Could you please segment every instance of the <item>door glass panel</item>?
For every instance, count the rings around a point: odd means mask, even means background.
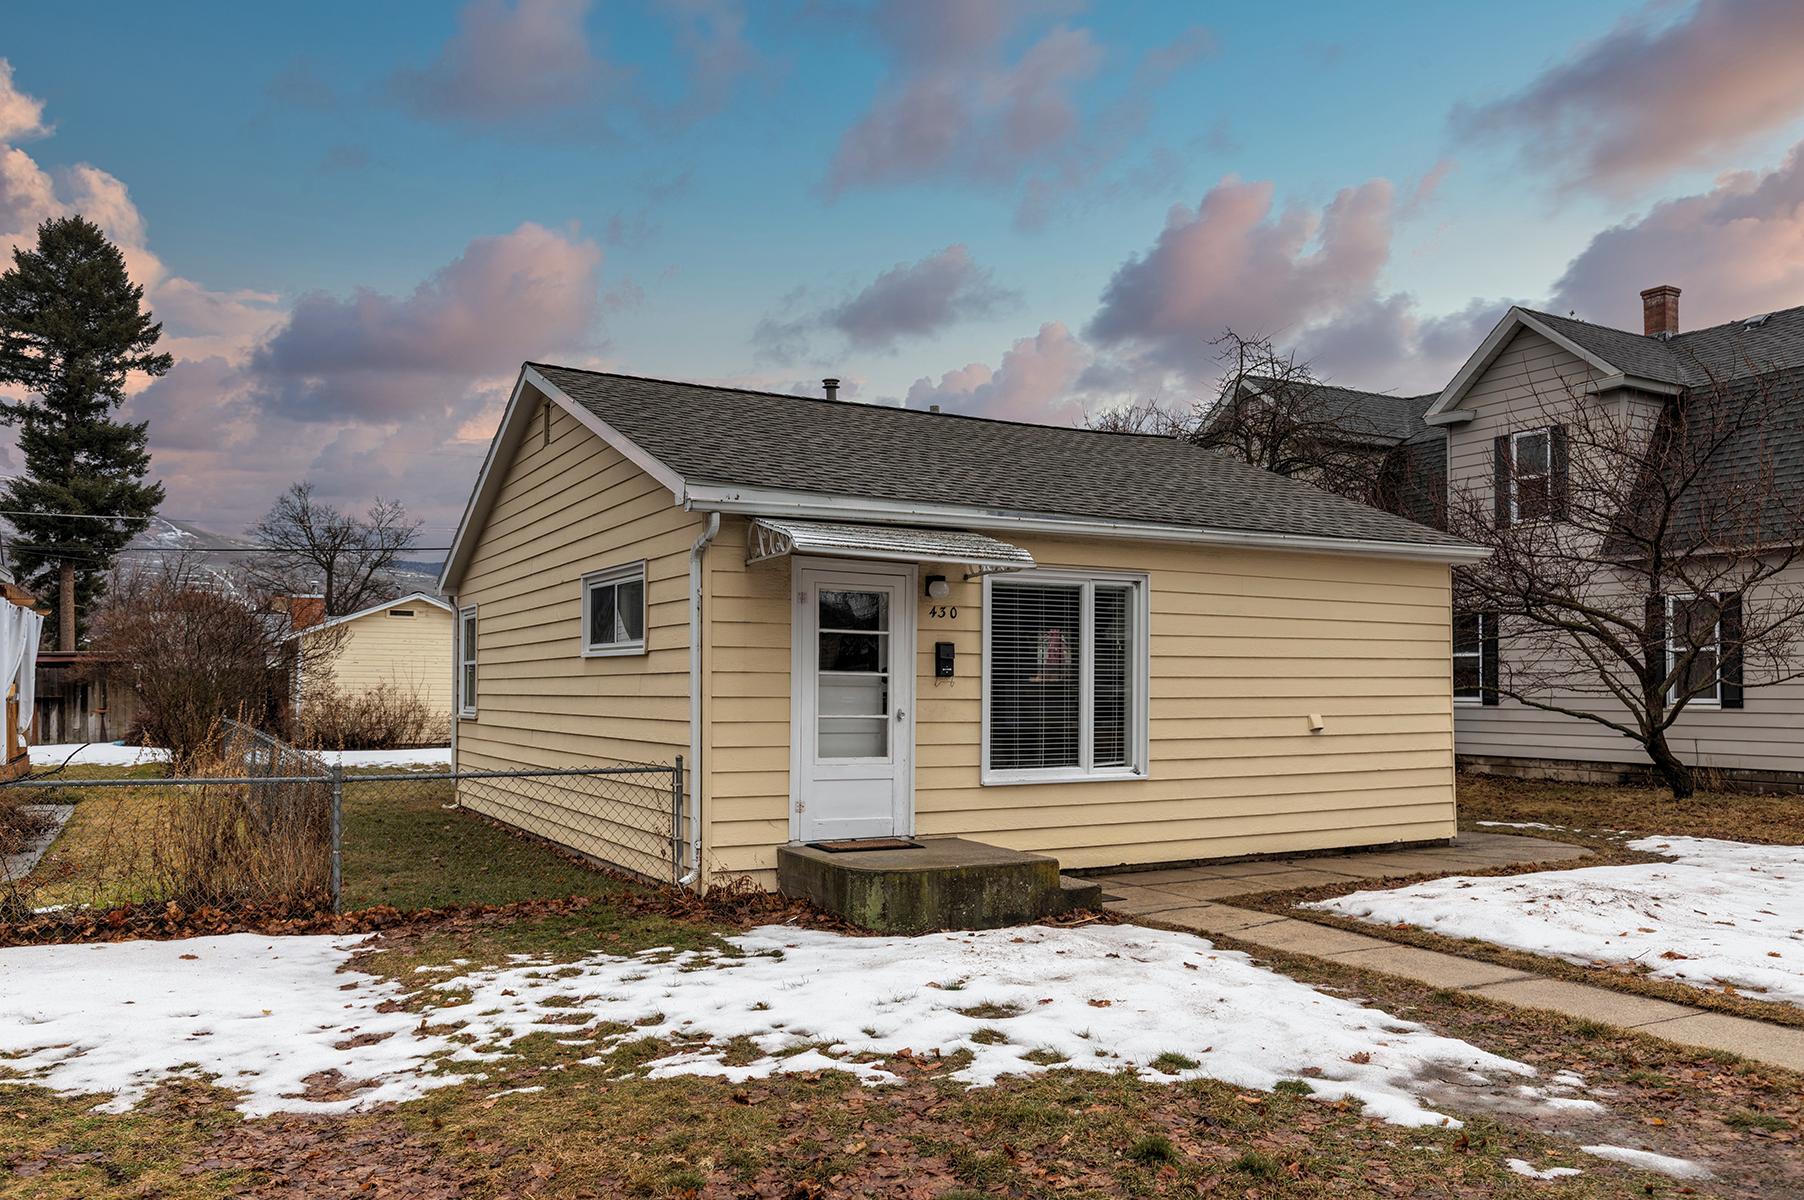
[[[884,631],[888,629],[888,592],[879,591],[823,590],[819,594],[819,628],[823,631]]]
[[[888,635],[828,632],[820,634],[820,656],[819,669],[823,672],[881,672],[887,669],[887,648]]]
[[[819,722],[818,757],[822,759],[851,758],[887,758],[889,721],[886,717],[872,718],[824,717]]]
[[[839,675],[822,673],[819,680],[819,712],[822,717],[836,716],[888,717],[888,677],[883,675]]]
[[[817,664],[817,757],[821,759],[887,758],[890,752],[890,593],[876,590],[823,589],[819,594]]]

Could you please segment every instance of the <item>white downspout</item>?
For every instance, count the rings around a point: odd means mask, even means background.
[[[690,852],[691,870],[679,880],[679,887],[697,883],[701,876],[702,830],[702,805],[701,801],[703,705],[703,564],[707,548],[720,531],[721,517],[717,511],[709,514],[705,530],[693,545],[690,560],[690,753],[685,772],[689,790]]]

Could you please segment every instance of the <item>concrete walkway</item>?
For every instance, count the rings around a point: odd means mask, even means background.
[[[1325,959],[1516,1005],[1609,1024],[1684,1045],[1731,1052],[1751,1060],[1804,1072],[1804,1030],[1545,976],[1225,903],[1232,896],[1363,880],[1381,887],[1385,880],[1427,872],[1456,873],[1523,863],[1559,863],[1585,857],[1583,848],[1533,837],[1476,832],[1461,834],[1453,846],[1213,865],[1101,876],[1104,907],[1161,925],[1232,937],[1256,946]]]

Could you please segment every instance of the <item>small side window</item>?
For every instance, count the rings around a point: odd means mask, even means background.
[[[477,636],[477,610],[474,605],[460,610],[457,642],[459,670],[459,714],[464,717],[475,717],[477,710],[477,662],[476,658]]]
[[[587,656],[612,656],[645,653],[646,591],[644,562],[593,572],[583,578],[583,653]]]
[[[388,614],[391,618],[413,618],[415,614],[414,610],[408,609],[391,609]]]

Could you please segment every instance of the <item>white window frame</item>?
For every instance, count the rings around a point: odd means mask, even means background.
[[[580,645],[582,656],[592,658],[643,655],[647,653],[647,637],[649,630],[649,590],[646,583],[646,562],[642,559],[635,562],[594,571],[582,576]],[[597,587],[612,586],[635,581],[641,584],[641,635],[637,640],[602,643],[590,642],[591,617],[593,596]]]
[[[466,629],[473,633],[479,630],[474,627],[477,620],[477,605],[470,605],[458,609],[456,630],[458,710],[460,718],[474,718],[477,714],[476,678],[477,674],[476,637],[466,637]]]
[[[1696,593],[1666,595],[1664,603],[1665,641],[1666,646],[1665,667],[1667,674],[1671,674],[1682,651],[1676,632],[1676,610],[1680,602],[1696,600],[1700,598]],[[1721,604],[1719,599],[1711,646],[1715,655],[1716,673],[1714,692],[1695,695],[1686,700],[1687,706],[1720,708],[1722,700],[1722,662],[1723,650]],[[1677,703],[1683,696],[1684,689],[1675,681],[1668,694],[1668,703]]]
[[[983,583],[982,624],[980,784],[990,786],[1144,779],[1150,777],[1149,719],[1150,673],[1150,583],[1146,573],[1051,568],[984,576]],[[1081,589],[1079,625],[1082,630],[1079,681],[1079,764],[1074,767],[998,770],[990,768],[992,656],[992,590],[995,583],[1078,585]],[[1127,738],[1129,763],[1123,766],[1096,767],[1091,764],[1094,752],[1094,598],[1096,584],[1126,586],[1131,590],[1132,640],[1129,650],[1134,671],[1130,692],[1131,720]]]
[[[1454,682],[1453,700],[1456,705],[1483,705],[1485,684],[1495,687],[1495,680],[1486,680],[1484,673],[1484,645],[1486,640],[1487,626],[1491,621],[1487,613],[1482,611],[1474,613],[1454,613],[1456,627],[1459,616],[1475,616],[1479,624],[1479,636],[1477,649],[1469,652],[1459,651],[1457,639],[1452,642],[1452,658],[1456,667],[1461,658],[1476,658],[1478,662],[1479,690],[1477,695],[1460,696],[1457,685],[1457,668],[1453,676]],[[1491,636],[1496,636],[1493,629]]]
[[[1512,524],[1521,524],[1525,520],[1520,505],[1521,456],[1519,445],[1522,440],[1535,437],[1544,438],[1547,446],[1545,471],[1528,477],[1544,480],[1547,485],[1545,510],[1537,517],[1527,519],[1533,521],[1545,521],[1550,519],[1553,506],[1554,470],[1553,455],[1553,431],[1552,426],[1511,432],[1510,438],[1509,488]]]

